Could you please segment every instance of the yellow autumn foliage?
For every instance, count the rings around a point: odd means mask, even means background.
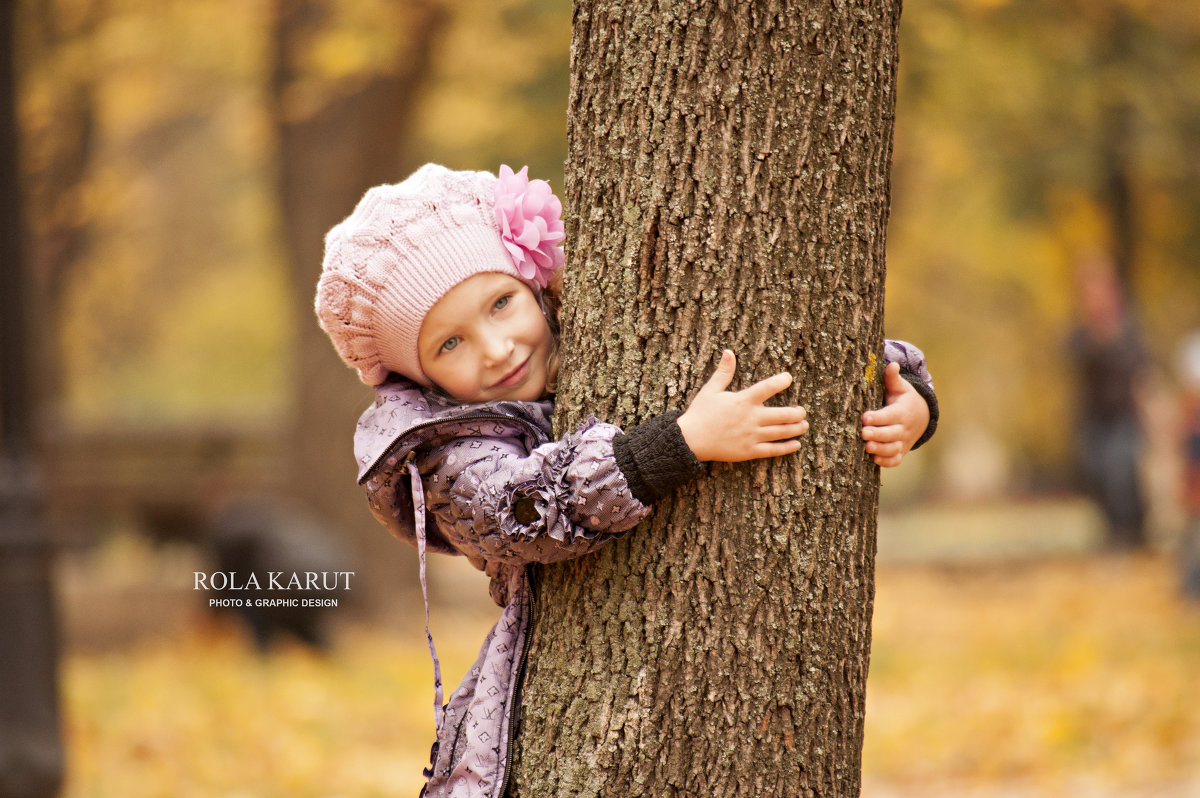
[[[1200,660],[1200,607],[1178,596],[1172,559],[1148,556],[950,565],[884,565],[879,572],[864,754],[865,798],[900,796],[1018,795],[1033,798],[1192,795],[1200,784],[1200,715],[1195,711]],[[432,672],[418,617],[400,632],[345,623],[327,656],[285,644],[261,655],[237,627],[220,620],[197,621],[128,649],[69,656],[63,671],[68,780],[64,798],[190,796],[329,797],[416,795],[432,738]],[[470,663],[491,619],[490,610],[458,611],[435,608],[436,634],[447,682],[452,685]]]

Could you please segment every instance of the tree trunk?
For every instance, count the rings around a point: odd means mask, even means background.
[[[712,371],[723,346],[739,355],[737,388],[785,369],[798,380],[782,399],[808,407],[812,426],[800,455],[733,466],[715,463],[707,476],[659,504],[653,517],[627,538],[586,559],[538,570],[537,622],[529,659],[512,794],[521,795],[851,796],[859,794],[865,687],[869,656],[878,475],[859,441],[861,411],[880,402],[884,257],[900,3],[895,0],[848,0],[832,3],[736,2],[631,4],[614,0],[576,0],[566,197],[570,254],[564,294],[563,370],[558,397],[559,430],[571,428],[589,413],[625,426],[685,403]]]
[[[396,23],[412,47],[399,49],[392,68],[364,79],[360,85],[325,98],[318,107],[304,108],[302,86],[314,76],[305,73],[306,51],[334,11],[328,0],[287,1],[277,4],[274,35],[276,50],[273,83],[280,150],[279,192],[285,248],[291,265],[296,322],[295,421],[289,438],[292,494],[302,504],[340,527],[359,551],[358,578],[370,603],[385,602],[394,590],[398,564],[406,554],[379,533],[354,482],[354,463],[348,440],[358,416],[371,400],[370,390],[356,383],[317,324],[313,312],[313,298],[321,266],[326,232],[349,213],[369,186],[401,180],[414,165],[406,158],[405,141],[411,130],[416,99],[431,66],[432,44],[447,15],[439,3],[395,3]]]
[[[37,336],[28,313],[29,288],[19,166],[20,134],[17,116],[16,9],[13,0],[0,0],[0,137],[0,641],[0,798],[50,798],[58,793],[63,777],[63,750],[57,681],[59,646],[53,584],[53,544],[41,514],[45,495],[40,483],[35,452],[35,398],[32,386],[31,340]]]
[[[1104,93],[1099,124],[1101,134],[1097,171],[1103,178],[1100,194],[1101,205],[1107,207],[1111,234],[1111,249],[1114,266],[1126,297],[1132,297],[1135,283],[1138,238],[1137,206],[1134,194],[1135,178],[1134,157],[1136,149],[1136,109],[1123,85],[1118,88],[1110,85]],[[1130,71],[1130,64],[1136,61],[1133,42],[1137,21],[1124,6],[1114,8],[1099,58],[1098,72],[1122,74]]]

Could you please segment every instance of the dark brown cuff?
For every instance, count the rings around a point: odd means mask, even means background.
[[[911,450],[916,450],[931,438],[936,430],[938,424],[939,412],[937,397],[932,388],[919,376],[912,372],[902,369],[899,375],[910,383],[925,400],[929,408],[930,417],[927,427],[922,435],[913,446]]]
[[[680,412],[673,411],[655,416],[615,437],[613,443],[615,459],[625,478],[633,496],[645,505],[649,505],[690,481],[704,471],[704,465],[700,463],[687,445],[677,421]]]

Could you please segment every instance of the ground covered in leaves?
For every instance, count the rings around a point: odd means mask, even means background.
[[[1183,798],[1200,794],[1200,607],[1180,599],[1172,562],[1164,557],[1075,557],[980,565],[893,564],[880,566],[864,760],[865,798],[1047,796]],[[110,651],[71,654],[63,666],[64,720],[69,762],[65,798],[192,796],[321,798],[416,795],[432,737],[431,675],[422,632],[352,627],[341,629],[334,650],[321,656],[298,646],[281,646],[261,655],[235,625],[212,619],[183,625],[177,632]],[[437,636],[450,684],[470,661],[489,619],[476,610],[438,624],[473,626],[478,633]]]

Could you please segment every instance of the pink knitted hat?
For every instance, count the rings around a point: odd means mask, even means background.
[[[478,273],[499,272],[519,278],[538,293],[562,263],[560,205],[543,180],[528,181],[526,169],[517,174],[502,166],[500,179],[487,172],[454,171],[429,163],[401,183],[370,188],[350,216],[327,233],[322,274],[318,282],[315,306],[321,328],[328,334],[342,359],[370,386],[381,384],[393,370],[425,386],[432,384],[421,368],[416,341],[425,316],[438,300],[460,282]]]

